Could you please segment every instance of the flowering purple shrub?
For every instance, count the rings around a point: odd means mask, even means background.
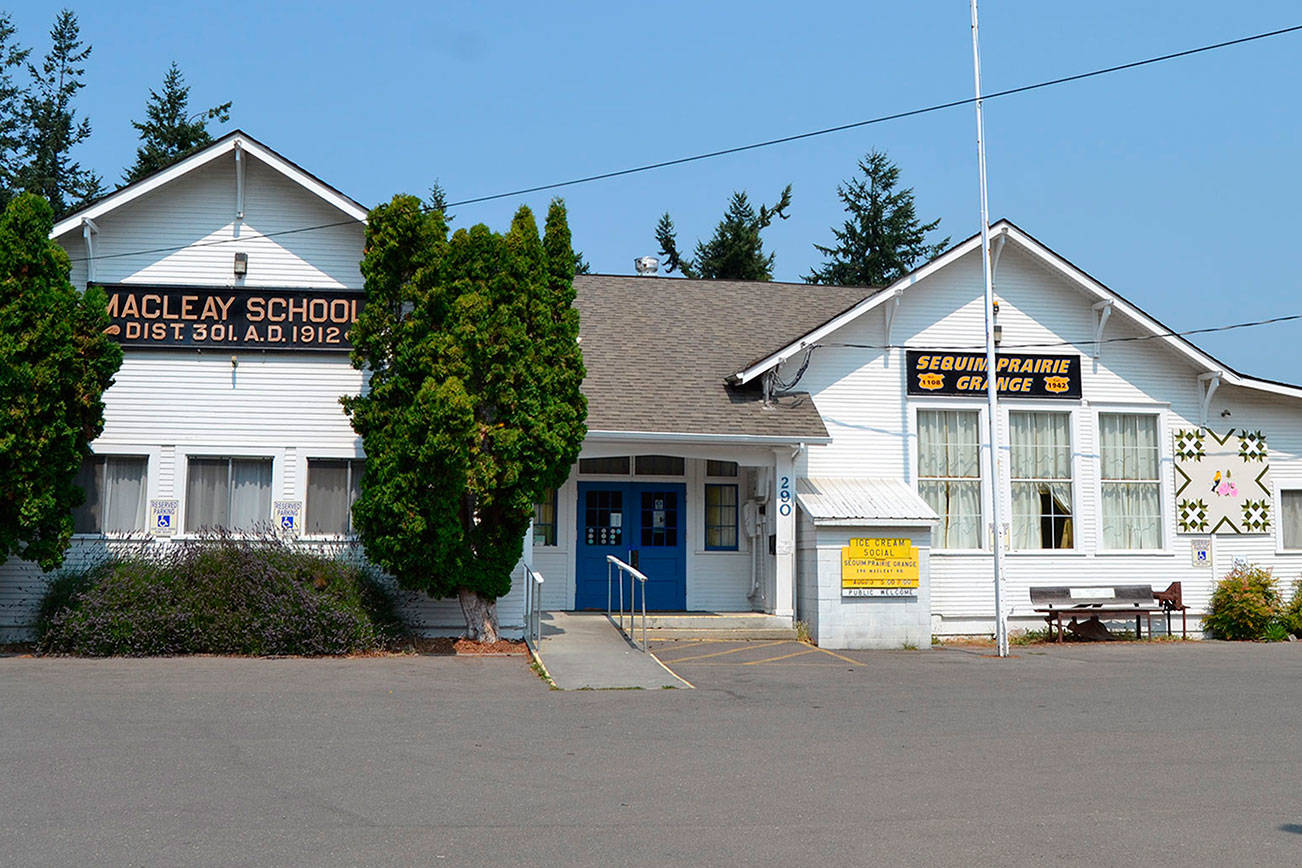
[[[400,645],[404,634],[390,597],[367,567],[297,548],[277,537],[238,538],[214,532],[199,539],[156,548],[139,547],[82,572],[64,574],[53,583],[43,603],[38,625],[38,646],[43,652],[97,656],[162,656],[192,654],[289,655],[336,655],[380,650]]]

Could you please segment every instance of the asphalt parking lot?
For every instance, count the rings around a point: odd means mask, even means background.
[[[1177,864],[1292,864],[1302,861],[1302,751],[1302,646],[1204,643],[1026,648],[1002,662],[983,649],[828,653],[775,644],[742,649],[681,642],[658,650],[697,690],[551,692],[522,659],[410,657],[345,660],[80,660],[0,658],[0,863],[17,865],[692,864]]]

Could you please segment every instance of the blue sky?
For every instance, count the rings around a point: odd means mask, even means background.
[[[136,135],[130,124],[173,59],[182,65],[196,108],[233,99],[232,122],[367,205],[402,191],[422,193],[438,178],[454,201],[761,140],[969,96],[972,90],[968,2],[868,2],[462,3],[324,2],[226,5],[118,1],[73,7],[94,50],[78,105],[95,130],[75,156],[114,183],[133,158]],[[986,111],[991,217],[1005,216],[1174,328],[1194,328],[1302,312],[1302,280],[1295,263],[1302,185],[1298,164],[1302,127],[1296,84],[1302,77],[1302,33],[988,103]],[[787,182],[795,186],[791,217],[766,232],[778,279],[799,280],[842,217],[834,189],[869,148],[886,149],[916,193],[919,212],[956,240],[978,229],[973,110],[965,107],[753,152],[565,190],[575,239],[597,272],[630,273],[634,256],[655,253],[653,229],[660,212],[671,211],[685,249],[712,231],[733,189],[770,203]],[[1296,2],[989,1],[981,9],[984,85],[990,91],[1301,23]],[[1199,344],[1246,373],[1302,383],[1302,324],[1289,323],[1196,338]],[[57,4],[8,5],[23,43],[43,53]],[[454,208],[458,222],[504,227],[520,200]],[[522,198],[542,210],[551,193]]]

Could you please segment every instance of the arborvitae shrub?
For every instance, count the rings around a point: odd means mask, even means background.
[[[381,650],[399,645],[403,632],[387,592],[367,567],[302,549],[274,536],[238,539],[227,534],[213,534],[197,540],[155,547],[138,546],[90,569],[58,576],[45,596],[38,624],[38,646],[43,652],[99,656],[153,656],[207,653],[253,655],[336,655]]]
[[[1218,583],[1213,591],[1203,623],[1216,639],[1253,640],[1264,638],[1270,625],[1282,615],[1280,597],[1270,570],[1253,565],[1237,566]]]

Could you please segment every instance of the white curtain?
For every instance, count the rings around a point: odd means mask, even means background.
[[[1100,414],[1099,419],[1101,475],[1104,480],[1131,480],[1158,481],[1158,461],[1157,420],[1155,416],[1134,414]]]
[[[189,458],[186,497],[186,531],[193,533],[203,528],[226,527],[229,523],[229,462],[225,459]]]
[[[1073,511],[1071,486],[1072,470],[1070,415],[1065,413],[1037,412],[1009,412],[1011,462],[1012,534],[1011,546],[1015,549],[1036,549],[1072,546],[1071,519]]]
[[[1101,516],[1104,549],[1149,549],[1162,547],[1162,538],[1157,421],[1156,416],[1140,414],[1099,414],[1101,488],[1102,492]]]
[[[919,465],[919,494],[940,517],[934,544],[939,548],[977,549],[982,547],[979,416],[977,412],[921,410],[917,413]]]
[[[272,463],[270,459],[232,459],[231,466],[230,529],[235,530],[255,530],[259,524],[266,524],[270,519],[272,476]]]
[[[307,531],[313,534],[346,534],[348,530],[349,504],[348,463],[344,460],[311,460],[308,467],[307,510]]]
[[[1281,523],[1282,543],[1284,548],[1291,549],[1297,549],[1302,548],[1302,490],[1287,490],[1281,492],[1281,502],[1282,508]]]
[[[145,504],[147,459],[143,457],[114,456],[106,458],[105,487],[107,494],[102,526],[105,533],[124,533],[143,529],[145,522]]]

